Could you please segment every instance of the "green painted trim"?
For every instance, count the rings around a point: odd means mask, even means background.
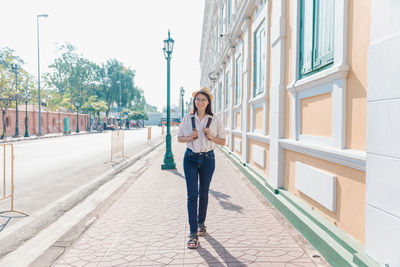
[[[357,266],[364,267],[380,267],[381,265],[376,262],[364,253],[356,253],[354,256],[354,261]]]
[[[282,213],[288,220],[324,257],[332,266],[380,266],[365,254],[363,245],[338,228],[334,229],[331,223],[315,212],[310,212],[310,208],[300,201],[291,196],[286,190],[274,188],[262,177],[248,164],[242,162],[240,158],[229,151],[227,148],[219,146],[220,150],[231,160],[246,177],[278,211]]]
[[[299,200],[284,188],[279,189],[281,195],[317,225],[331,236],[342,246],[351,253],[353,254],[364,250],[362,243],[352,237],[335,226],[328,220],[313,210],[308,206],[304,203]]]

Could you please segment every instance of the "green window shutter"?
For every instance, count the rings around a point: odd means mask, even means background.
[[[266,39],[265,34],[265,30],[263,24],[255,31],[254,37],[254,77],[253,79],[254,97],[263,91],[263,79],[265,79],[265,74],[263,74],[263,68],[265,71],[265,58],[263,58],[265,51],[265,41]]]
[[[221,103],[222,105],[222,82],[220,82],[219,85],[219,98],[218,100],[219,104],[218,102],[219,111],[221,111],[222,107]]]
[[[335,1],[327,0],[315,0],[315,23],[314,21],[315,28],[314,51],[314,56],[313,69],[315,70],[323,67],[333,62],[334,48],[334,17]]]
[[[242,65],[241,56],[239,56],[236,60],[236,74],[235,83],[236,87],[235,94],[235,103],[236,105],[240,103],[241,98],[242,84]]]
[[[225,110],[229,105],[229,73],[227,73],[226,76],[225,91]]]
[[[300,75],[302,76],[312,71],[313,45],[314,18],[313,15],[314,5],[313,0],[301,0],[301,7],[300,30]]]
[[[221,13],[222,12],[221,18],[222,20],[221,25],[222,23],[222,29],[221,33],[226,33],[225,27],[226,19],[226,13],[225,9],[226,11],[225,2],[222,7]]]
[[[231,15],[232,9],[231,11],[232,7],[232,0],[228,0],[228,26],[230,23],[231,19]]]
[[[258,39],[259,37],[256,32],[254,35],[254,49],[253,62],[254,60],[253,67],[253,95],[255,96],[257,93],[257,89],[258,83],[257,85],[258,71],[259,66],[258,61],[258,52],[259,54]]]
[[[264,26],[262,26],[262,27],[260,30],[260,60],[259,58],[260,62],[259,83],[259,88],[258,93],[260,93],[264,92],[264,88],[266,80],[266,32]]]
[[[217,35],[215,39],[216,41],[216,50],[218,54],[219,51],[219,45],[218,41],[220,37],[219,34],[219,27],[216,27],[216,31]]]

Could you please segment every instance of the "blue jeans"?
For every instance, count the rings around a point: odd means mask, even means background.
[[[188,214],[190,229],[190,234],[197,233],[198,224],[205,222],[207,210],[209,189],[210,184],[215,167],[215,158],[214,151],[195,153],[188,148],[184,157],[184,168],[187,190],[187,202]],[[200,199],[198,208],[197,206],[198,198]]]

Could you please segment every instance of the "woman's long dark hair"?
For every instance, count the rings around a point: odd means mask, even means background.
[[[208,101],[208,104],[206,108],[205,113],[206,114],[213,116],[213,114],[211,104],[211,100],[208,94],[201,92],[200,92],[196,94],[193,100],[193,110],[191,112],[192,115],[196,113],[197,112],[197,108],[195,104],[196,97],[200,94],[204,95],[204,97],[205,95]]]

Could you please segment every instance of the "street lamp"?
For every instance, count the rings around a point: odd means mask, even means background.
[[[170,36],[170,31],[168,31],[168,39],[164,40],[164,46],[163,51],[165,58],[167,61],[167,119],[166,123],[167,125],[166,146],[166,150],[164,160],[164,164],[160,165],[163,170],[168,169],[176,169],[171,147],[170,121],[170,64],[171,56],[173,51],[174,41]]]
[[[77,110],[77,124],[76,133],[79,133],[79,111],[80,103],[79,101],[75,101],[75,102],[74,104]]]
[[[119,72],[119,82],[118,80],[119,86],[119,104],[118,108],[119,116],[119,120],[120,130],[121,128],[121,119],[122,121],[121,114],[121,72]]]
[[[18,94],[17,96],[18,88],[18,70],[19,66],[16,64],[11,64],[11,68],[13,73],[15,74],[16,92],[15,100],[16,102],[16,124],[15,133],[14,137],[18,137],[19,135],[19,128],[18,123],[19,125],[18,118]]]
[[[181,97],[182,107],[182,114],[181,118],[185,117],[184,116],[184,93],[185,91],[183,87],[181,87],[180,90]]]
[[[39,116],[38,121],[39,125],[38,130],[38,136],[41,136],[42,134],[41,121],[41,103],[40,84],[40,58],[39,39],[39,18],[42,17],[47,18],[48,16],[48,14],[40,14],[42,15],[37,15],[37,39],[38,57],[38,105],[39,109],[38,116]]]
[[[28,126],[28,100],[30,97],[30,92],[28,91],[24,91],[23,95],[25,100],[26,108],[25,125],[25,132],[24,137],[29,137]]]

